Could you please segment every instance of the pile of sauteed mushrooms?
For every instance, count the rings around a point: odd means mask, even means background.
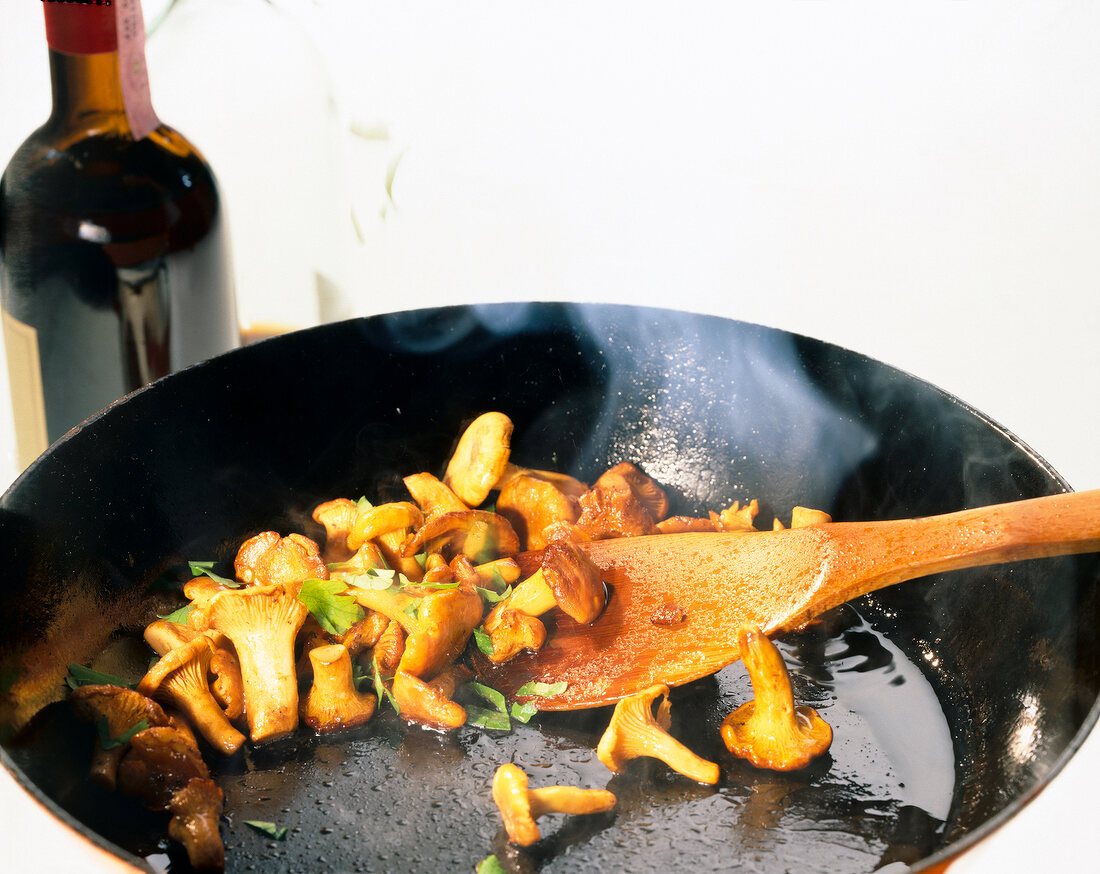
[[[194,870],[222,870],[225,856],[217,829],[223,800],[207,762],[236,755],[245,744],[270,744],[303,728],[325,734],[365,726],[382,707],[391,707],[410,725],[447,732],[472,723],[469,687],[482,699],[503,695],[478,685],[465,657],[472,646],[498,664],[546,644],[547,628],[540,618],[557,609],[583,625],[599,620],[607,595],[600,573],[578,544],[591,540],[702,530],[754,531],[756,501],[695,517],[669,516],[669,499],[659,485],[631,462],[615,464],[590,485],[562,473],[520,467],[511,461],[512,421],[501,412],[477,416],[462,433],[440,476],[422,470],[403,478],[410,499],[376,505],[365,498],[336,497],[313,508],[312,517],[325,534],[316,541],[299,532],[260,531],[239,545],[231,576],[215,574],[210,563],[192,563],[194,575],[182,588],[187,604],[144,629],[154,661],[134,689],[108,683],[71,684],[74,712],[98,728],[92,779],[170,815],[167,833],[185,847]],[[828,749],[832,733],[816,713],[795,705],[781,655],[758,629],[745,628],[742,648],[756,698],[730,714],[721,731],[729,752],[763,768],[797,769]],[[668,685],[657,685],[619,702],[594,753],[612,774],[622,772],[635,757],[656,758],[689,780],[713,785],[721,779],[719,764],[702,759],[670,734]],[[528,788],[526,775],[516,763],[501,763],[492,791],[511,842],[525,846],[541,838],[534,820],[545,813],[588,814],[612,810],[616,797],[606,790],[571,787]],[[791,526],[828,523],[828,514],[796,507]],[[535,710],[512,710],[525,721]]]

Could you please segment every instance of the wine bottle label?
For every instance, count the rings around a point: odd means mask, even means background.
[[[0,310],[14,418],[18,460],[21,469],[25,468],[47,448],[48,444],[44,396],[37,338],[37,334],[34,328],[19,321],[4,310]]]
[[[117,51],[120,88],[128,123],[135,140],[142,139],[158,126],[159,122],[152,105],[145,56],[145,31],[140,0],[113,0],[109,3],[83,0],[44,0],[47,42],[53,50],[80,56]]]
[[[140,0],[113,0],[116,11],[120,83],[128,122],[135,140],[144,138],[159,125],[151,100],[145,55],[145,30]]]

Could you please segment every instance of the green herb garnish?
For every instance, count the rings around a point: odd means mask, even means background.
[[[468,688],[485,701],[491,705],[493,710],[476,705],[470,705],[467,709],[467,724],[488,729],[507,731],[511,729],[511,723],[508,712],[507,703],[504,695],[497,690],[483,684],[472,681],[467,684]]]
[[[119,748],[127,745],[135,734],[150,727],[148,721],[143,719],[117,737],[111,738],[109,731],[107,717],[101,717],[96,724],[97,733],[100,745],[103,750],[109,750]]]
[[[401,588],[411,584],[407,577],[389,568],[371,568],[365,572],[344,577],[344,582],[348,585],[367,590],[384,591],[391,589],[397,591]]]
[[[286,839],[288,832],[287,827],[279,827],[274,822],[260,821],[244,821],[244,824],[263,834],[264,834],[276,840],[282,841]]]
[[[243,584],[236,581],[217,574],[212,570],[215,564],[215,561],[189,561],[188,564],[194,577],[205,575],[221,585],[233,588],[240,588]]]
[[[66,678],[66,683],[70,689],[76,689],[82,686],[91,685],[111,685],[134,689],[136,684],[127,682],[115,676],[104,673],[76,664],[69,664],[69,674]]]
[[[400,714],[400,708],[391,691],[387,688],[383,679],[376,659],[372,659],[372,671],[374,691],[379,702],[387,700],[393,708],[396,713]]]
[[[494,605],[508,597],[512,594],[512,589],[510,585],[502,592],[480,587],[475,587],[476,591],[480,594],[484,602],[490,605]]]
[[[344,593],[347,588],[346,582],[339,580],[306,579],[302,585],[297,597],[309,610],[325,630],[331,634],[342,635],[354,624],[362,620],[365,615],[363,608],[358,604],[353,596]]]
[[[510,710],[511,718],[518,722],[526,724],[539,710],[531,703],[522,703],[514,702]]]
[[[518,689],[516,693],[517,697],[523,696],[550,697],[560,694],[565,691],[568,685],[565,681],[550,684],[534,681],[525,684]]]
[[[157,614],[159,619],[181,624],[187,624],[189,616],[194,606],[192,602],[168,614]]]
[[[488,656],[493,656],[494,649],[490,635],[485,631],[483,626],[479,626],[473,630],[473,637],[476,645],[481,652]]]
[[[506,869],[504,869],[496,855],[490,855],[476,865],[475,874],[507,874]]]
[[[475,705],[470,705],[466,708],[467,714],[467,724],[477,727],[494,730],[507,731],[511,729],[511,721],[507,712],[500,712]]]

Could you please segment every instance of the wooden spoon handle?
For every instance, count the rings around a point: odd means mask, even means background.
[[[892,584],[939,572],[1028,559],[1100,551],[1100,489],[1054,495],[923,518],[864,523],[833,523],[826,526],[832,542],[821,587],[815,592],[811,609],[814,615],[851,599]],[[783,627],[796,627],[810,616],[792,615]]]

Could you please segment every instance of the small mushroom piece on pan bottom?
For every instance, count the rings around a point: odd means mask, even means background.
[[[511,843],[528,846],[538,841],[542,835],[535,821],[544,814],[555,813],[581,815],[605,812],[612,809],[617,802],[616,796],[609,791],[600,789],[585,789],[569,786],[552,786],[530,790],[527,776],[521,768],[509,763],[499,767],[494,777],[492,792],[494,800],[500,812]]]

